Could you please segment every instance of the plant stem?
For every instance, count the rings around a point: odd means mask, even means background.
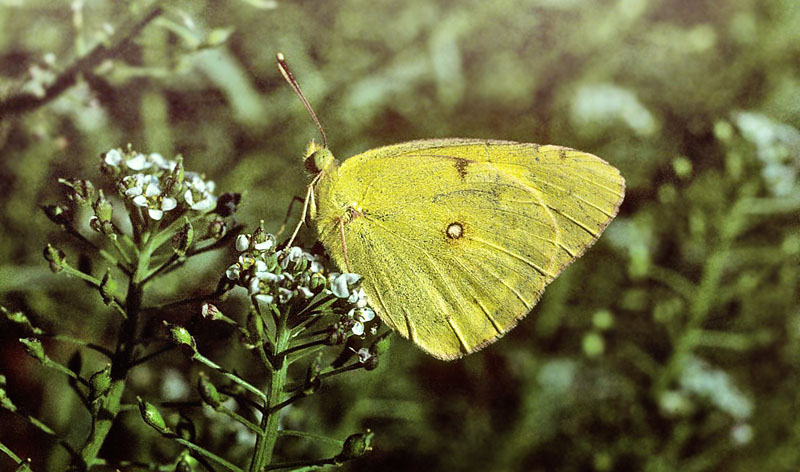
[[[99,399],[100,405],[93,414],[90,434],[80,451],[81,464],[75,464],[84,470],[89,470],[96,461],[97,456],[116,417],[121,410],[123,393],[125,389],[128,372],[132,368],[135,355],[134,351],[138,328],[139,313],[141,309],[143,296],[143,286],[142,281],[148,271],[152,249],[152,245],[146,243],[139,253],[137,266],[129,281],[125,305],[125,311],[127,315],[123,322],[115,353],[112,359],[111,376],[112,382],[108,393]]]
[[[265,411],[260,424],[262,434],[257,438],[253,459],[250,466],[250,472],[262,472],[271,462],[274,448],[279,432],[280,408],[276,408],[283,400],[288,368],[286,356],[276,356],[275,367],[271,374],[268,393],[268,399],[265,405]],[[275,334],[275,352],[283,352],[288,348],[291,337],[291,331],[287,326],[287,314],[283,314],[277,319]]]

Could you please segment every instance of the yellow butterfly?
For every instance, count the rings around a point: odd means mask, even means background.
[[[536,304],[546,286],[593,244],[617,213],[624,196],[625,182],[617,169],[594,155],[559,146],[472,139],[440,139],[414,141],[373,149],[339,163],[325,145],[310,145],[305,157],[306,167],[314,175],[306,195],[306,206],[321,243],[338,268],[363,275],[363,287],[374,310],[387,325],[436,358],[450,360],[480,350],[513,328]],[[299,94],[299,87],[279,54],[280,70]]]

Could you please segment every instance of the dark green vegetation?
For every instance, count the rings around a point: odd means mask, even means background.
[[[75,280],[51,273],[41,256],[44,245],[61,237],[37,206],[57,201],[64,191],[57,178],[96,178],[98,154],[130,142],[139,150],[184,155],[187,168],[204,171],[224,191],[244,192],[238,219],[252,230],[262,218],[276,232],[292,196],[301,194],[306,182],[300,155],[316,129],[275,68],[274,53],[283,50],[328,132],[331,150],[340,158],[383,144],[433,137],[478,137],[565,145],[597,154],[620,169],[629,184],[619,216],[594,248],[549,287],[539,305],[506,338],[477,354],[449,364],[432,359],[398,337],[376,371],[342,376],[322,386],[322,394],[291,408],[283,419],[289,427],[341,437],[368,427],[375,432],[372,455],[347,464],[348,470],[589,470],[704,471],[797,470],[800,465],[800,420],[797,414],[800,359],[800,6],[795,0],[441,1],[279,2],[250,0],[177,2],[126,42],[89,54],[107,24],[120,31],[135,29],[139,17],[120,2],[85,2],[25,1],[0,0],[0,304],[25,312],[50,329],[93,340],[104,339],[117,321],[98,295]],[[14,327],[0,324],[0,368],[12,399],[79,443],[87,433],[84,412],[63,378],[52,375],[24,354]],[[107,458],[149,460],[175,456],[175,448],[143,425],[135,411],[121,415],[100,455]],[[0,410],[0,440],[22,457],[32,457],[35,470],[59,470],[66,456],[51,440],[15,416]],[[170,353],[160,363],[131,372],[128,400],[171,397],[182,379],[193,384],[197,376],[182,355]],[[187,268],[152,294],[201,293],[213,285],[235,256],[222,250]],[[217,357],[244,370],[250,357],[226,349],[232,342],[210,329],[195,334]],[[76,80],[61,80],[52,100],[7,100],[20,94],[42,92],[82,56]],[[323,452],[290,438],[278,446],[277,455],[319,457]],[[202,437],[215,451],[240,448],[227,430],[209,430]],[[49,356],[66,362],[75,348],[47,343]],[[0,470],[13,465],[0,454]]]

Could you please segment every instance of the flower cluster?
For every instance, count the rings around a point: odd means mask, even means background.
[[[145,154],[128,149],[113,149],[103,154],[101,168],[104,172],[113,176],[117,181],[120,194],[135,206],[144,209],[150,219],[158,221],[164,218],[165,214],[181,206],[196,211],[205,212],[216,208],[217,198],[214,194],[215,183],[194,172],[184,172],[181,156],[174,160],[170,160],[157,153]]]
[[[336,328],[346,336],[351,335],[360,336],[364,334],[368,323],[376,317],[374,311],[367,306],[367,296],[360,285],[361,275],[353,273],[343,273],[328,271],[320,257],[304,251],[299,247],[293,247],[276,250],[275,237],[260,229],[251,235],[242,234],[237,237],[236,248],[240,253],[237,262],[231,265],[226,271],[227,278],[248,290],[250,296],[262,303],[283,306],[295,300],[310,300],[319,295],[336,297],[338,311],[341,316]],[[374,332],[378,326],[371,325],[369,330]]]

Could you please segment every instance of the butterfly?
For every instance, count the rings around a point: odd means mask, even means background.
[[[386,325],[437,359],[451,360],[482,349],[508,332],[536,305],[545,287],[597,240],[616,214],[624,197],[625,181],[618,170],[597,156],[565,147],[480,139],[431,139],[403,143],[373,149],[339,162],[325,146],[311,143],[305,157],[306,167],[313,176],[305,198],[309,218],[325,250],[338,268],[364,276],[362,284],[372,308]],[[280,70],[299,94],[299,88],[287,67]]]

